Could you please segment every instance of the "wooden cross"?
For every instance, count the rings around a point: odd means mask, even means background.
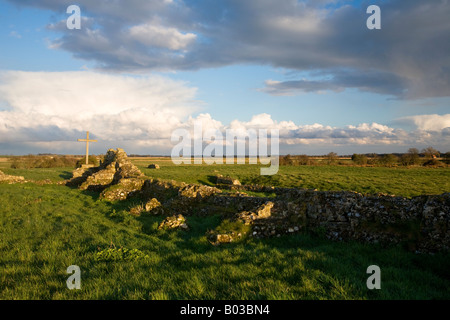
[[[86,139],[78,139],[79,142],[86,142],[86,165],[88,165],[89,146],[89,142],[97,142],[97,140],[89,140],[89,131],[87,131]]]

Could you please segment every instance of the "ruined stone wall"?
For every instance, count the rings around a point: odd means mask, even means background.
[[[248,186],[247,189],[264,192],[272,192],[276,194],[275,198],[258,199],[254,205],[261,205],[261,201],[274,201],[270,218],[256,221],[253,226],[253,236],[258,237],[273,236],[285,233],[291,233],[302,230],[307,230],[322,234],[330,239],[339,241],[354,240],[371,243],[392,244],[403,244],[410,250],[422,252],[450,251],[450,193],[439,195],[409,198],[385,195],[381,194],[369,196],[354,192],[344,192],[305,190],[282,188]],[[220,200],[225,206],[227,201],[245,203],[246,201],[230,199]]]
[[[229,180],[233,183],[220,184],[220,188],[174,181],[162,181],[147,178],[128,160],[125,152],[121,149],[107,151],[104,162],[98,167],[74,171],[74,178],[68,181],[67,185],[75,185],[82,189],[97,190],[101,191],[100,198],[111,200],[124,200],[138,195],[143,202],[141,206],[132,209],[132,214],[139,214],[144,211],[155,214],[182,215],[199,214],[203,215],[220,214],[225,218],[239,220],[251,227],[251,235],[255,237],[267,237],[304,231],[313,232],[324,235],[330,239],[341,241],[354,240],[371,243],[406,245],[408,249],[419,252],[427,252],[450,251],[450,193],[431,196],[419,196],[412,199],[381,194],[375,195],[365,195],[354,192],[309,190],[252,185],[241,185],[237,181]],[[249,196],[246,191],[266,193],[267,197]],[[221,192],[228,188],[234,192]]]
[[[25,181],[24,177],[20,176],[7,175],[0,171],[0,183],[2,183],[2,182],[11,184],[16,183],[23,182]]]
[[[292,222],[299,221],[303,227],[310,229],[322,229],[329,238],[337,240],[346,240],[351,239],[374,243],[404,243],[412,250],[429,252],[446,250],[450,249],[450,194],[415,197],[411,199],[400,197],[381,195],[366,196],[358,193],[348,192],[335,192],[301,191],[297,190],[286,196],[292,201],[280,202],[280,210],[286,214],[288,220]]]

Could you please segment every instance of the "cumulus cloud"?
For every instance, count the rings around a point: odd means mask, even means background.
[[[196,39],[196,35],[192,33],[183,34],[174,28],[167,28],[160,26],[148,24],[133,26],[129,31],[130,36],[145,45],[149,46],[153,46],[167,48],[173,50],[177,50],[184,49]]]
[[[440,131],[444,129],[450,129],[450,114],[441,115],[435,114],[429,115],[420,115],[405,117],[398,119],[398,123],[404,123],[413,125],[416,129],[426,131]]]
[[[368,3],[357,4],[353,1],[322,0],[318,1],[293,1],[289,0],[269,1],[256,0],[236,1],[219,0],[177,1],[154,0],[144,1],[135,0],[117,1],[100,0],[96,1],[79,0],[84,20],[80,32],[71,32],[62,24],[52,29],[62,35],[53,43],[55,47],[71,52],[75,57],[97,62],[99,68],[139,73],[143,70],[182,70],[221,66],[233,64],[266,64],[301,72],[320,72],[323,76],[321,80],[315,78],[291,80],[279,79],[278,83],[267,82],[264,91],[273,95],[294,94],[305,92],[340,91],[351,88],[407,99],[450,96],[450,43],[447,38],[450,33],[450,6],[447,0],[435,0],[431,6],[427,1],[416,0],[402,1],[398,0],[380,1],[382,12],[382,30],[367,30],[366,25]],[[61,13],[71,4],[71,0],[16,1],[8,0],[16,4],[48,9]]]
[[[223,138],[224,146],[228,129],[242,138],[247,137],[250,129],[258,135],[258,129],[265,129],[268,134],[274,129],[279,131],[281,153],[306,153],[323,152],[327,153],[331,150],[339,150],[343,153],[364,152],[402,152],[413,146],[421,148],[426,146],[433,145],[444,150],[450,148],[450,142],[448,138],[450,134],[450,128],[432,131],[419,129],[408,131],[377,123],[363,123],[356,125],[349,125],[341,127],[334,127],[317,123],[310,125],[298,125],[291,121],[275,121],[269,113],[254,115],[248,122],[236,119],[225,125],[215,120],[208,114],[201,114],[195,118],[191,118],[183,124],[183,128],[188,130],[194,138],[194,126],[200,122],[204,133],[208,130],[214,129]]]
[[[406,118],[417,126],[411,132],[377,123],[365,123],[340,127],[334,127],[318,123],[312,124],[297,124],[290,120],[276,121],[269,113],[256,114],[248,121],[237,119],[225,124],[206,113],[199,113],[203,104],[196,99],[196,89],[182,82],[163,77],[114,75],[87,71],[79,72],[33,72],[9,71],[0,73],[0,145],[1,153],[28,153],[35,152],[81,153],[84,148],[75,141],[89,131],[92,137],[100,141],[92,146],[93,152],[104,153],[107,148],[124,147],[128,152],[144,154],[169,154],[172,148],[171,135],[177,129],[185,129],[192,132],[196,124],[201,123],[204,132],[220,132],[225,138],[227,129],[242,131],[253,129],[279,130],[281,153],[310,153],[321,148],[341,148],[357,152],[362,145],[371,148],[377,146],[403,148],[414,146],[420,147],[431,145],[443,149],[450,148],[449,115],[423,115]]]
[[[146,140],[157,145],[157,140],[169,137],[173,128],[180,125],[190,114],[199,109],[200,103],[195,100],[196,89],[187,86],[186,84],[161,77],[143,77],[121,76],[89,72],[27,72],[9,71],[0,74],[0,95],[3,100],[4,110],[0,112],[0,142],[6,143],[38,141],[56,141],[61,140],[74,141],[87,131],[93,132],[97,138],[106,141],[131,141]]]

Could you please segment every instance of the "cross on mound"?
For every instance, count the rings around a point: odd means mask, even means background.
[[[78,139],[79,142],[86,142],[86,165],[88,165],[89,146],[89,142],[97,142],[97,140],[90,140],[89,137],[89,131],[87,131],[86,134],[86,139]]]

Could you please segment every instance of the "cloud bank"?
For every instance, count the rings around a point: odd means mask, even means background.
[[[75,140],[84,137],[86,131],[90,131],[92,137],[100,141],[92,146],[93,152],[104,153],[107,148],[123,147],[128,153],[151,154],[169,154],[172,148],[171,135],[174,130],[182,128],[192,131],[196,121],[201,121],[204,129],[216,129],[223,133],[228,129],[278,129],[280,133],[280,153],[315,153],[341,150],[345,153],[358,152],[362,146],[373,152],[390,150],[400,152],[412,146],[421,147],[432,145],[445,151],[450,150],[450,115],[425,115],[410,117],[402,121],[409,121],[414,127],[411,132],[377,123],[365,123],[340,127],[332,127],[321,124],[303,125],[288,121],[276,121],[267,113],[255,115],[247,121],[238,118],[226,125],[205,113],[201,113],[203,102],[196,100],[196,89],[187,84],[164,77],[115,75],[85,71],[81,72],[31,72],[9,71],[0,73],[0,142],[1,154],[16,153],[26,149],[28,153],[47,152],[76,154],[83,153],[84,147]]]
[[[196,89],[179,82],[162,77],[142,77],[122,76],[89,72],[29,72],[9,71],[0,74],[0,95],[4,101],[0,105],[4,106],[0,114],[0,143],[19,144],[23,142],[62,141],[76,141],[77,137],[83,136],[85,131],[93,132],[96,138],[105,141],[146,141],[150,144],[159,139],[168,137],[173,127],[178,126],[193,112],[199,110],[201,104],[195,100]]]
[[[429,1],[413,0],[364,1],[360,2],[327,0],[320,1],[266,0],[156,0],[98,1],[79,0],[83,18],[81,31],[67,30],[65,21],[47,26],[61,36],[52,43],[52,47],[70,52],[77,58],[96,62],[98,68],[124,72],[147,72],[153,70],[189,70],[238,64],[270,65],[297,72],[310,73],[309,79],[267,81],[263,91],[274,95],[299,94],[305,92],[341,91],[350,88],[394,97],[398,99],[414,99],[450,96],[450,43],[447,38],[450,33],[450,6],[447,0],[435,0],[431,5]],[[42,8],[63,15],[71,0],[9,1],[17,5]],[[382,14],[382,30],[368,30],[366,26],[368,4],[379,4]]]

